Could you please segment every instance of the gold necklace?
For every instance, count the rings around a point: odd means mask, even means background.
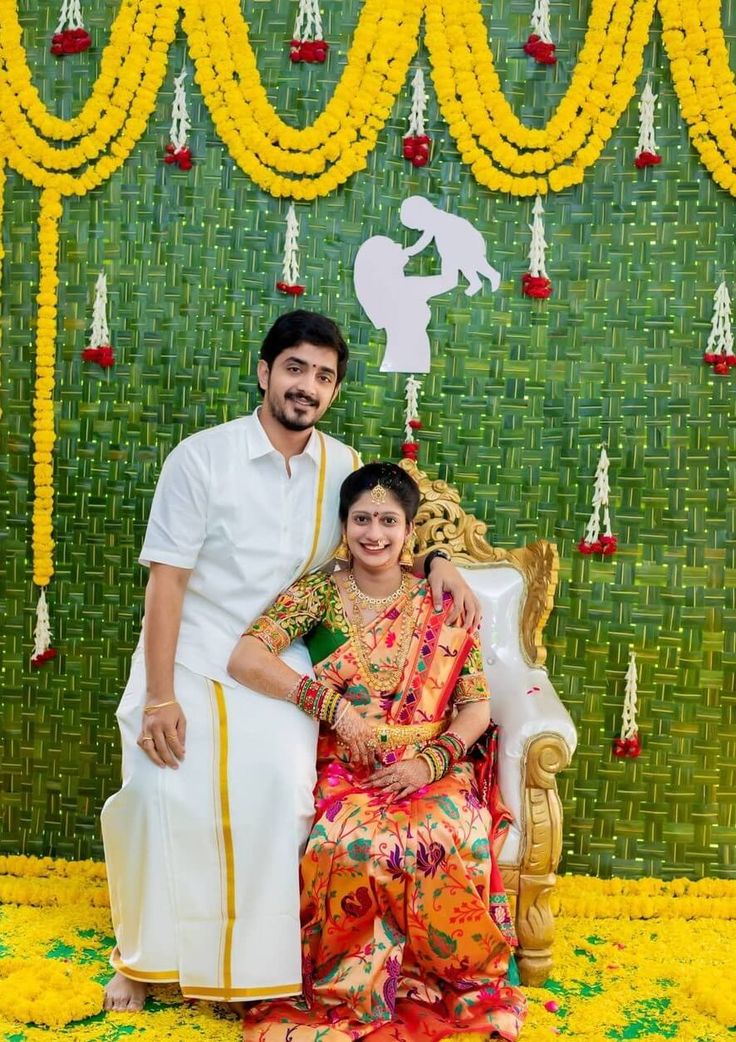
[[[395,691],[401,680],[410,642],[413,634],[415,613],[408,604],[401,613],[401,628],[394,659],[382,665],[369,661],[370,649],[367,645],[359,600],[348,586],[352,609],[351,617],[346,617],[350,634],[361,671],[367,687],[373,694],[378,696]],[[398,603],[404,598],[410,587],[411,580],[406,575],[402,581],[405,592],[401,595],[398,590],[392,597]]]
[[[347,592],[353,602],[357,602],[366,608],[378,611],[382,608],[386,608],[399,598],[405,595],[409,588],[411,583],[408,573],[403,573],[400,584],[393,592],[386,596],[380,598],[368,596],[357,584],[353,571],[351,569],[346,578]]]

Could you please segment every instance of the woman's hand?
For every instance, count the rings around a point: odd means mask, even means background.
[[[338,708],[336,716],[337,722],[334,729],[340,741],[347,746],[349,752],[350,760],[355,763],[370,767],[374,765],[376,740],[374,730],[350,703],[346,705],[341,704]]]
[[[482,614],[480,601],[454,565],[441,557],[436,557],[430,563],[430,573],[428,579],[436,612],[442,609],[443,592],[452,595],[454,604],[447,620],[447,625],[462,625],[469,633],[473,633],[480,625]]]
[[[429,767],[425,760],[419,757],[415,757],[381,768],[374,772],[368,780],[367,784],[378,788],[400,799],[408,796],[429,783],[431,779]]]
[[[137,740],[138,745],[157,766],[178,769],[178,761],[183,761],[185,754],[186,720],[182,707],[177,702],[143,715],[141,732]]]

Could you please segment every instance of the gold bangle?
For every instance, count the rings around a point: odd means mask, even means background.
[[[174,700],[166,701],[161,703],[149,705],[145,706],[143,710],[144,714],[149,714],[161,708],[169,706],[179,704],[175,698]]]

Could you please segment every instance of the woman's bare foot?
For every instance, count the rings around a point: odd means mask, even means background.
[[[132,980],[117,971],[105,987],[105,996],[104,1007],[105,1011],[137,1012],[142,1011],[148,991],[147,983]]]

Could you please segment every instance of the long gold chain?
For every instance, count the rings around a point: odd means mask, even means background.
[[[400,635],[396,645],[396,652],[394,660],[382,666],[370,661],[365,632],[365,627],[362,621],[360,602],[346,583],[352,607],[351,617],[347,617],[350,634],[366,685],[373,694],[378,695],[395,691],[401,679],[414,627],[415,613],[408,604],[400,611],[401,621]],[[401,587],[392,595],[397,605],[405,598],[410,589],[410,578],[405,576]]]

